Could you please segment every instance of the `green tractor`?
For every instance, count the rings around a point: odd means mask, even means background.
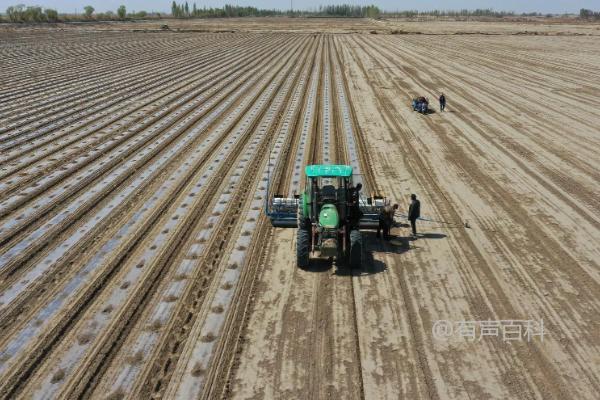
[[[361,267],[362,245],[361,228],[377,228],[379,212],[385,201],[377,197],[374,204],[372,198],[362,199],[352,181],[352,167],[347,165],[309,165],[305,169],[306,178],[304,191],[292,199],[277,195],[270,201],[266,211],[275,227],[297,227],[296,255],[298,267],[305,268],[309,266],[311,257],[335,258],[338,267],[344,265],[356,269]]]

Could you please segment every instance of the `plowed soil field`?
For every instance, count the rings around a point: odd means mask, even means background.
[[[600,55],[597,25],[532,25],[525,28],[542,34],[521,34],[524,26],[478,23],[455,34],[454,24],[422,25],[420,32],[391,33],[401,25],[393,21],[295,20],[291,25],[267,20],[239,22],[240,28],[224,33],[237,22],[220,21],[163,32],[151,23],[141,32],[128,25],[105,27],[1,27],[0,39],[0,398],[336,399],[597,399],[600,387]],[[306,270],[295,266],[295,229],[273,228],[263,209],[269,194],[292,195],[304,187],[303,167],[312,163],[351,164],[365,195],[382,194],[400,207],[390,241],[382,241],[370,230],[363,231],[363,261],[361,269],[339,268],[333,260],[317,260]],[[417,237],[411,237],[405,217],[412,192],[422,201]],[[425,115],[412,111],[411,98],[428,96],[432,111]],[[448,98],[445,112],[436,107],[441,92]]]

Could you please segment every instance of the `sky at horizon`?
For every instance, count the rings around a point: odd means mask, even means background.
[[[339,1],[323,0],[292,0],[294,9],[308,10],[315,9],[320,5],[341,4],[350,4],[363,5],[374,4],[387,11],[416,9],[421,11],[437,9],[444,10],[451,10],[484,8],[491,8],[498,11],[531,12],[535,11],[545,13],[578,13],[581,8],[600,10],[600,0],[582,0],[578,1],[560,0],[530,0],[526,2],[517,0],[492,1],[488,0],[437,0],[401,1],[386,0],[372,1],[343,0]],[[138,10],[165,12],[170,12],[171,0],[37,0],[32,1],[6,0],[0,0],[0,12],[4,13],[7,7],[18,4],[23,4],[27,6],[36,5],[46,8],[53,8],[62,13],[82,13],[85,5],[92,5],[98,12],[115,11],[122,3],[126,6],[128,11],[140,11]],[[267,0],[232,0],[226,1],[210,0],[208,1],[195,1],[198,8],[207,7],[221,7],[226,4],[272,9],[273,8],[286,10],[290,9],[290,0],[283,1]],[[195,0],[188,0],[190,8]]]

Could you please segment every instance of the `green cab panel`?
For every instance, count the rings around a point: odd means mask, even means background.
[[[323,177],[337,177],[350,178],[352,175],[352,167],[348,165],[307,165],[305,169],[306,176],[310,178]]]
[[[338,228],[339,224],[339,217],[338,212],[335,206],[331,204],[324,204],[319,214],[319,223],[322,227],[330,229],[334,229]]]

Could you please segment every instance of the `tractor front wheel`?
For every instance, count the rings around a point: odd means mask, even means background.
[[[310,248],[310,231],[306,229],[299,228],[297,231],[297,241],[296,245],[297,255],[297,266],[301,268],[305,268],[309,266],[309,262],[310,258],[309,256]]]
[[[352,269],[360,269],[362,260],[362,236],[360,230],[352,230],[350,233],[350,265]]]

